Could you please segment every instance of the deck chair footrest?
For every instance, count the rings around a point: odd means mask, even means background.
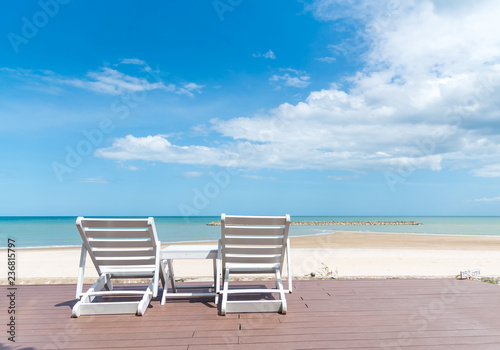
[[[191,289],[208,288],[214,288],[215,286],[213,284],[209,285],[177,285],[176,283],[176,289]]]
[[[110,314],[133,314],[137,313],[138,309],[139,302],[120,302],[106,303],[101,302],[97,303],[84,303],[79,306],[79,315]]]
[[[172,293],[168,292],[170,293],[165,293],[165,296],[172,297],[192,297],[211,296],[216,296],[217,293],[214,292],[210,293],[209,292],[203,293],[202,292],[198,293]]]
[[[225,291],[225,293],[230,294],[253,294],[251,293],[265,294],[287,292],[289,292],[285,290],[275,289],[232,289],[234,290],[229,290]]]
[[[94,292],[82,293],[82,297],[83,295],[92,296],[108,296],[133,295],[142,296],[146,294],[151,295],[153,294],[152,291],[100,291],[98,292]]]
[[[278,300],[268,300],[264,301],[261,300],[257,301],[227,301],[226,308],[226,313],[254,312],[277,312],[281,311],[282,307],[282,301]]]

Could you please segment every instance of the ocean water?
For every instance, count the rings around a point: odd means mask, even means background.
[[[323,216],[292,216],[292,221],[418,221],[423,225],[373,225],[369,226],[361,225],[301,226],[290,226],[290,236],[298,236],[313,235],[338,231],[386,232],[395,233],[403,233],[500,236],[500,217],[412,217],[408,216],[380,217],[371,216],[361,217],[347,216],[343,217]],[[17,247],[81,246],[81,239],[75,225],[76,217],[0,217],[0,247],[6,247],[8,243],[8,237],[14,239]],[[220,220],[220,216],[208,216],[206,217],[154,217],[160,242],[177,242],[217,240],[220,236],[220,226],[206,226],[209,222]]]

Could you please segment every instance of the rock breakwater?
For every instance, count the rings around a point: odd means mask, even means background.
[[[422,225],[422,223],[415,221],[293,221],[289,224],[300,226],[333,226],[338,225],[343,226],[366,225]],[[220,226],[220,221],[214,221],[207,224],[209,226]]]

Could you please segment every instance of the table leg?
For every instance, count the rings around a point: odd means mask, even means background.
[[[168,269],[170,273],[170,279],[172,287],[173,292],[175,293],[177,292],[177,288],[175,283],[175,279],[173,265],[173,259],[167,259]]]
[[[215,295],[215,299],[214,301],[216,305],[218,304],[219,294],[219,285],[220,281],[219,277],[218,260],[219,259],[213,259],[213,265],[214,283]]]
[[[165,266],[168,262],[163,260],[161,265],[164,272],[164,280],[165,280],[162,297],[161,301],[161,305],[164,305],[166,301],[166,295],[168,291],[168,282],[170,278],[170,269],[167,267],[165,271]]]

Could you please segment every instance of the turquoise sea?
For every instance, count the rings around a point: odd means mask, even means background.
[[[477,235],[500,236],[500,217],[411,217],[407,216],[403,217],[349,216],[340,217],[328,216],[292,216],[292,221],[406,221],[410,220],[422,223],[422,225],[415,226],[411,225],[371,226],[358,225],[340,226],[290,226],[290,236],[298,236],[313,235],[338,231],[352,231],[375,232],[465,235]],[[82,243],[75,225],[76,217],[64,217],[0,217],[0,247],[6,247],[8,238],[14,239],[17,247],[78,246]],[[154,217],[160,242],[176,242],[217,240],[220,236],[220,226],[207,226],[206,224],[212,221],[220,220],[220,216],[207,216],[203,217]]]

